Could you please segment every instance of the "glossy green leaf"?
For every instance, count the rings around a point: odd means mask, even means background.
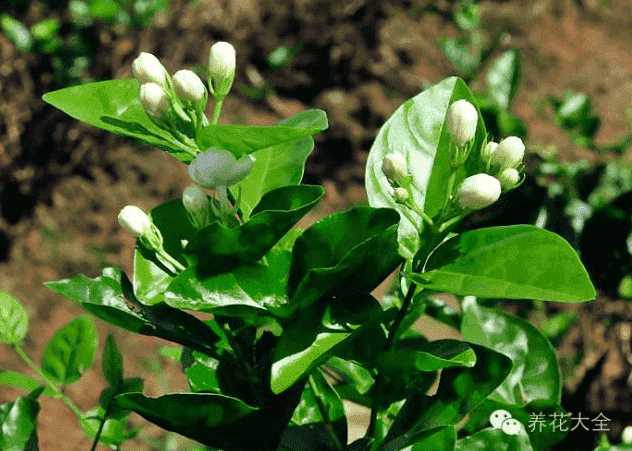
[[[456,443],[455,451],[533,451],[527,436],[523,429],[518,435],[508,435],[500,429],[490,428],[486,428],[467,437],[459,439]]]
[[[155,253],[142,246],[137,246],[134,257],[134,273],[133,282],[134,292],[137,298],[146,305],[153,305],[164,301],[164,292],[176,276],[170,268],[157,258]],[[154,224],[160,231],[163,238],[163,244],[166,252],[186,266],[186,259],[184,255],[183,240],[188,241],[193,239],[197,232],[189,220],[181,199],[176,199],[153,208],[149,214]]]
[[[0,370],[0,384],[9,386],[31,392],[39,387],[43,385],[43,383],[29,376],[15,371],[7,370]],[[57,394],[50,388],[46,387],[43,393],[44,395],[53,397]]]
[[[403,206],[395,202],[392,196],[393,189],[382,171],[382,163],[385,156],[390,153],[401,152],[407,161],[408,170],[413,176],[413,195],[417,203],[431,218],[444,207],[448,195],[446,188],[451,169],[450,138],[446,129],[443,125],[449,105],[460,98],[474,103],[473,96],[463,81],[455,77],[450,77],[414,97],[403,104],[381,128],[371,148],[367,163],[365,181],[369,204],[374,207],[384,207],[396,209],[402,217],[398,232],[401,256],[412,258],[419,248],[418,230],[423,226],[421,218],[416,218],[416,223],[412,224],[402,213]],[[456,172],[455,187],[468,174],[479,172],[479,154],[485,138],[485,127],[483,121],[479,120],[471,154],[465,165]]]
[[[320,132],[328,128],[326,113],[322,110],[313,109],[305,111],[285,120],[274,126],[219,125],[209,125],[198,131],[197,142],[201,150],[213,146],[229,150],[237,157],[280,144],[297,140]]]
[[[495,390],[503,381],[510,372],[512,364],[509,358],[495,351],[473,344],[469,344],[476,354],[477,360],[476,365],[470,368],[458,367],[446,368],[442,370],[439,387],[435,396],[428,396],[419,391],[413,392],[408,398],[398,415],[385,440],[386,446],[393,440],[402,448],[413,443],[416,435],[428,429],[440,426],[455,425]]]
[[[103,374],[112,387],[117,387],[123,382],[123,363],[122,356],[116,345],[113,335],[108,334],[103,352],[102,364]]]
[[[342,359],[336,356],[332,356],[323,367],[328,375],[332,376],[336,380],[335,389],[341,398],[347,399],[360,405],[370,407],[372,403],[372,399],[368,395],[369,391],[373,385],[375,381],[370,371],[358,364],[352,361]]]
[[[529,445],[523,449],[538,451],[548,451],[556,444],[564,439],[573,423],[570,416],[558,403],[545,399],[535,400],[521,407],[515,404],[509,404],[494,400],[490,397],[484,401],[471,411],[469,420],[462,430],[463,435],[470,433],[472,437],[476,437],[478,431],[490,425],[492,415],[498,410],[504,410],[510,413],[511,417],[520,423],[521,429],[518,436],[523,446]],[[501,431],[504,438],[503,443],[507,443],[510,436]],[[468,449],[457,446],[457,449]],[[464,444],[472,442],[464,441]]]
[[[20,303],[14,298],[6,292],[0,291],[0,343],[13,344],[20,343],[26,334],[28,327],[28,318],[26,312]]]
[[[267,265],[258,263],[250,265],[243,265],[237,268],[230,273],[221,274],[202,279],[198,277],[196,266],[192,266],[177,276],[170,285],[165,297],[167,304],[176,308],[203,311],[219,315],[236,316],[253,319],[258,316],[271,316],[283,305],[287,303],[287,297],[285,290],[289,269],[291,254],[287,251],[267,255]]]
[[[195,151],[188,148],[174,137],[170,132],[159,127],[151,121],[140,104],[139,98],[140,84],[136,79],[117,79],[86,84],[70,87],[47,93],[43,96],[43,100],[76,119],[119,135],[138,139],[154,146],[160,147],[182,162],[188,163],[193,159]]]
[[[20,398],[14,402],[6,404],[0,406],[0,449],[4,451],[37,451],[38,447],[37,432],[37,416],[41,407],[34,397],[28,396]]]
[[[240,208],[243,214],[248,217],[257,204],[266,193],[281,187],[300,184],[304,173],[305,164],[314,147],[314,141],[310,136],[293,141],[280,144],[257,151],[254,155],[255,161],[249,175],[238,184],[229,189],[235,198],[240,197]]]
[[[473,367],[476,361],[476,356],[474,352],[467,343],[454,340],[436,340],[438,341],[428,342],[422,345],[411,348],[400,349],[382,352],[378,355],[377,362],[378,369],[386,374],[393,373],[403,372],[407,373],[420,371],[431,372],[445,368],[458,366],[469,367]]]
[[[51,379],[65,386],[77,381],[83,373],[90,369],[95,359],[98,342],[96,326],[93,320],[88,317],[78,317],[57,331],[45,348],[42,363],[42,371]]]
[[[484,228],[465,232],[442,243],[431,255],[426,265],[426,271],[421,275],[411,275],[412,279],[424,284],[426,288],[438,291],[446,291],[460,295],[471,295],[491,298],[552,300],[562,302],[581,302],[596,298],[595,290],[577,254],[565,240],[554,233],[528,225]]]
[[[218,341],[219,337],[207,326],[200,320],[182,311],[163,304],[152,306],[145,306],[136,299],[132,290],[131,283],[120,270],[112,268],[104,268],[102,276],[92,279],[88,278],[84,275],[79,275],[71,279],[66,279],[46,284],[50,289],[79,303],[85,308],[99,318],[130,331],[144,335],[155,336],[181,344],[203,352],[213,352],[212,344]]]
[[[127,430],[127,418],[108,418],[105,423],[98,442],[108,445],[116,446],[137,435],[138,430]],[[85,434],[91,438],[95,437],[100,426],[101,419],[105,413],[104,408],[100,406],[85,413],[84,417],[80,418],[79,422]]]
[[[486,77],[491,97],[502,110],[508,110],[516,93],[521,75],[520,56],[516,49],[510,49],[500,56],[488,72]]]
[[[196,237],[192,239],[186,249],[190,253],[194,254],[199,261],[197,270],[201,277],[208,277],[215,274],[228,272],[241,264],[251,264],[260,260],[290,229],[296,222],[315,206],[323,195],[323,188],[319,186],[300,185],[283,187],[266,193],[252,213],[252,217],[244,224],[235,228],[227,228],[217,222],[201,229]]]
[[[554,348],[538,330],[526,321],[499,310],[479,306],[474,298],[468,296],[462,302],[463,317],[461,331],[465,340],[488,347],[504,354],[512,360],[513,366],[510,374],[500,387],[496,388],[496,394],[505,402],[523,405],[529,400],[548,399],[557,403],[561,403],[561,374]]]
[[[219,361],[202,353],[185,348],[182,353],[182,361],[183,369],[192,392],[210,392],[221,393],[220,385],[217,376],[217,369],[219,365]]]
[[[359,322],[354,322],[352,317],[346,315],[342,311],[340,317],[332,313],[332,305],[327,307],[324,312],[320,306],[314,306],[306,311],[296,320],[286,326],[275,349],[271,373],[271,385],[273,393],[281,393],[309,374],[313,368],[328,360],[336,350],[348,345],[361,335],[363,331],[378,324],[392,319],[394,309],[386,312],[382,311],[377,301],[362,297],[352,310],[361,318]],[[373,334],[373,339],[379,342],[379,335]],[[366,315],[360,313],[365,311]]]
[[[293,312],[305,309],[320,298],[334,291],[341,292],[348,290],[360,292],[369,292],[373,289],[400,264],[401,260],[397,252],[396,230],[398,217],[396,213],[388,209],[376,209],[368,207],[356,207],[346,211],[329,216],[318,221],[308,229],[296,240],[292,253],[292,262],[288,285],[288,293],[291,299],[287,309]]]
[[[456,443],[456,429],[452,426],[441,426],[423,430],[416,434],[409,437],[401,437],[400,439],[393,440],[381,448],[384,451],[396,451],[405,449],[411,451],[424,451],[428,450],[445,451],[453,451]]]
[[[318,368],[308,376],[308,382],[303,391],[302,397],[292,417],[292,424],[301,426],[310,425],[322,427],[325,430],[330,430],[335,434],[328,436],[329,441],[332,442],[333,448],[340,449],[341,445],[347,444],[347,425],[345,409],[341,399],[337,393],[325,378]]]
[[[246,404],[239,399],[219,394],[203,393],[177,393],[164,395],[157,398],[149,398],[137,393],[127,393],[116,397],[116,402],[119,407],[134,411],[148,420],[167,430],[175,432],[198,441],[206,445],[216,447],[228,451],[244,449],[248,440],[243,433],[252,434],[256,432],[255,423],[248,428],[249,415],[258,410]]]

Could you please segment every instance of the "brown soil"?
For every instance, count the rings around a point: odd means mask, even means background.
[[[316,139],[316,148],[307,165],[305,183],[323,183],[328,194],[312,218],[367,201],[363,187],[364,164],[374,135],[396,107],[421,90],[455,72],[436,44],[436,37],[458,33],[450,18],[451,2],[418,0],[282,1],[261,0],[188,2],[173,0],[170,15],[158,15],[153,28],[117,35],[104,27],[98,31],[98,51],[89,75],[95,79],[131,77],[131,62],[142,50],[156,54],[171,72],[202,63],[213,41],[228,40],[236,46],[239,65],[234,94],[226,103],[223,123],[270,124],[308,108],[325,108],[331,127]],[[42,283],[83,273],[94,278],[103,266],[119,266],[130,274],[134,240],[120,229],[115,218],[122,207],[132,203],[146,210],[180,195],[189,182],[185,167],[156,149],[134,146],[130,142],[81,124],[45,105],[40,96],[53,88],[49,63],[42,56],[21,53],[0,33],[0,286],[26,305],[31,327],[24,346],[37,363],[54,331],[83,311],[46,289]],[[523,51],[523,78],[513,111],[529,124],[529,148],[556,145],[563,159],[599,158],[574,146],[554,124],[551,111],[537,106],[548,95],[562,96],[567,87],[589,93],[602,120],[598,142],[611,142],[628,129],[623,112],[632,98],[632,3],[590,0],[492,1],[480,1],[487,37],[502,37],[500,50],[514,45]],[[570,393],[562,405],[569,411],[601,413],[612,419],[610,438],[618,443],[622,427],[631,424],[632,398],[629,384],[631,311],[628,302],[601,297],[596,302],[562,307],[581,310],[581,320],[566,334],[559,347],[565,370],[565,385]],[[126,375],[146,378],[146,392],[152,396],[186,387],[176,364],[148,353],[166,343],[129,334],[99,323],[100,344],[111,331],[125,354]],[[40,450],[88,450],[89,445],[72,414],[59,402],[43,399],[40,420]],[[98,365],[67,391],[82,410],[94,407],[104,382]],[[288,67],[279,71],[268,68],[262,58],[280,45],[304,45]],[[50,11],[33,0],[25,10],[11,12],[28,25],[62,11]],[[598,438],[596,432],[571,433],[563,449],[593,449],[585,444]],[[0,368],[29,372],[9,348],[3,345],[0,354]],[[260,80],[274,91],[264,100],[253,104],[245,95],[245,87],[258,85]],[[21,392],[0,387],[0,404],[16,398]],[[158,449],[147,440],[137,440],[122,449]],[[161,429],[147,425],[142,437],[161,436]],[[484,75],[472,82],[474,90],[484,88]]]

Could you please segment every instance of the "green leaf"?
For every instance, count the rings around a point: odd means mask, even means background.
[[[494,400],[490,397],[477,406],[470,414],[470,419],[461,432],[464,436],[468,432],[472,433],[471,437],[476,437],[481,428],[489,425],[492,414],[498,410],[505,410],[523,426],[517,437],[524,448],[499,448],[504,449],[522,449],[538,451],[548,451],[557,443],[563,440],[572,426],[571,415],[565,412],[559,404],[550,400],[542,399],[533,401],[521,407],[514,404],[509,404]],[[503,438],[502,443],[511,443],[511,436],[502,431]],[[465,447],[459,447],[457,442],[457,449],[470,449]],[[462,444],[471,444],[467,440]]]
[[[136,436],[138,430],[127,431],[127,426],[128,420],[125,417],[121,418],[107,418],[104,425],[99,440],[100,443],[116,446],[127,440]],[[102,406],[87,411],[84,416],[80,418],[79,422],[85,434],[91,438],[95,437],[99,428],[102,419],[106,412]]]
[[[127,393],[115,397],[117,405],[121,408],[132,410],[148,420],[167,430],[175,432],[198,441],[203,444],[227,450],[238,450],[246,448],[245,443],[244,432],[253,433],[253,429],[247,428],[247,421],[249,414],[258,410],[235,398],[218,394],[204,393],[177,393],[164,395],[157,398],[150,398],[138,393]]]
[[[487,81],[489,88],[490,94],[495,103],[503,110],[508,110],[512,102],[518,87],[521,73],[520,60],[520,55],[516,49],[509,49],[498,58],[487,74]]]
[[[88,317],[77,317],[65,326],[58,330],[45,349],[42,361],[42,371],[53,380],[65,386],[77,381],[83,373],[90,369],[95,359],[98,340],[96,326],[93,320]]]
[[[43,100],[76,119],[119,135],[138,139],[152,145],[163,149],[179,160],[186,163],[190,162],[194,156],[194,152],[175,138],[172,134],[154,124],[145,112],[140,104],[139,97],[140,83],[135,79],[118,79],[85,84],[66,88],[48,93],[43,96]]]
[[[138,301],[134,295],[130,282],[120,270],[112,268],[104,268],[101,277],[91,279],[83,275],[79,275],[72,279],[68,279],[45,283],[50,289],[79,303],[85,308],[99,318],[130,331],[145,335],[160,337],[203,352],[213,352],[212,344],[218,341],[219,337],[205,324],[198,319],[182,311],[163,304],[152,306],[146,306]]]
[[[292,263],[288,285],[288,293],[290,300],[287,310],[294,312],[305,309],[324,295],[333,292],[341,293],[345,291],[369,292],[373,289],[400,264],[401,259],[397,253],[396,229],[397,225],[397,214],[389,209],[376,209],[368,207],[356,207],[347,211],[329,216],[318,221],[308,229],[296,240],[292,253]]]
[[[102,363],[103,374],[112,387],[117,387],[123,382],[123,365],[122,356],[116,345],[113,335],[108,334],[103,353]]]
[[[26,312],[20,303],[14,298],[6,292],[0,291],[0,342],[8,344],[15,344],[20,343],[26,334],[28,327],[28,318]]]
[[[3,14],[0,18],[0,25],[3,31],[9,39],[20,51],[27,51],[31,50],[33,43],[32,35],[27,27],[19,21],[8,14]]]
[[[465,77],[469,77],[477,69],[481,63],[480,55],[474,56],[470,53],[469,45],[464,39],[456,39],[445,37],[439,37],[438,42],[439,46],[446,56],[461,75]]]
[[[328,128],[326,113],[322,110],[307,110],[283,121],[273,126],[220,125],[209,125],[199,130],[196,141],[202,150],[213,146],[229,150],[238,158],[244,155],[252,153],[258,150],[293,141],[318,133]]]
[[[381,128],[371,148],[367,163],[365,181],[369,204],[374,207],[384,207],[396,209],[402,217],[398,232],[401,256],[412,258],[419,249],[419,231],[422,227],[422,219],[415,216],[416,223],[412,224],[403,213],[404,206],[395,202],[392,196],[393,189],[382,171],[382,162],[386,155],[395,152],[401,152],[407,161],[408,171],[413,177],[412,191],[415,201],[431,217],[435,216],[445,205],[448,195],[446,188],[451,169],[450,137],[444,123],[449,104],[459,99],[465,99],[475,104],[474,98],[463,81],[455,77],[451,77],[426,90],[404,103]],[[479,119],[472,151],[468,160],[456,173],[455,186],[468,174],[479,172],[479,162],[480,148],[484,142],[486,133],[483,121]]]
[[[452,426],[441,426],[423,430],[416,434],[406,438],[406,450],[415,451],[423,451],[427,450],[440,451],[453,451],[456,443],[456,429]],[[405,439],[400,440],[393,440],[383,447],[383,451],[397,451],[404,448],[402,445]]]
[[[196,237],[192,239],[186,249],[190,253],[195,254],[199,261],[197,270],[201,277],[207,277],[214,274],[229,272],[240,264],[257,262],[289,231],[292,226],[312,208],[313,208],[323,195],[323,188],[319,186],[312,186],[302,185],[279,188],[265,194],[253,212],[252,216],[248,222],[236,228],[227,228],[217,222],[201,229]]]
[[[476,365],[470,368],[458,367],[446,368],[442,370],[439,387],[435,396],[428,396],[419,391],[412,392],[396,418],[385,440],[388,447],[391,441],[398,445],[394,449],[400,449],[413,443],[417,435],[428,429],[441,426],[455,425],[497,388],[510,372],[512,364],[509,358],[495,351],[473,344],[469,344],[476,354],[477,360]]]
[[[4,451],[37,451],[38,447],[37,432],[37,418],[40,408],[39,403],[30,396],[19,398],[17,401],[6,404],[0,406],[0,448]]]
[[[165,297],[167,304],[175,308],[203,311],[217,315],[238,316],[245,320],[254,320],[259,316],[271,316],[278,312],[279,307],[287,303],[287,296],[285,292],[290,263],[291,254],[287,251],[271,254],[266,255],[267,264],[242,265],[231,272],[202,279],[198,277],[197,266],[192,266],[177,276],[170,285]]]
[[[462,304],[463,316],[461,331],[465,340],[485,346],[502,353],[511,359],[513,363],[512,371],[502,385],[496,389],[496,393],[504,402],[523,405],[528,401],[538,399],[548,399],[557,403],[561,403],[561,374],[554,348],[538,330],[526,321],[495,309],[480,307],[474,297],[466,297]]]
[[[368,394],[375,381],[370,371],[357,363],[334,356],[324,365],[327,375],[334,376],[336,383],[334,387],[342,399],[346,399],[357,404],[370,408],[373,401]]]
[[[308,381],[303,391],[302,397],[298,405],[293,414],[292,421],[294,425],[304,426],[309,425],[320,428],[323,431],[332,431],[326,434],[331,447],[335,449],[340,449],[342,445],[347,443],[347,425],[345,409],[341,399],[337,393],[325,378],[319,369],[318,369],[309,376]]]
[[[459,295],[471,295],[490,298],[550,300],[561,302],[581,302],[594,299],[596,294],[588,275],[575,251],[565,240],[552,232],[527,225],[485,228],[465,232],[442,243],[431,255],[426,265],[426,271],[421,275],[411,275],[412,279],[433,290],[450,292]]]
[[[308,310],[299,318],[286,326],[275,349],[271,373],[271,386],[274,393],[281,393],[309,374],[315,367],[328,360],[335,352],[343,346],[347,346],[366,330],[382,322],[392,320],[395,309],[384,312],[374,298],[369,299],[363,297],[353,309],[366,322],[358,323],[350,323],[351,318],[332,318],[333,304],[324,310],[317,305]],[[380,345],[379,333],[372,335],[375,347]],[[338,323],[333,325],[332,320]]]
[[[217,374],[217,369],[219,365],[219,361],[202,353],[185,348],[182,357],[183,369],[192,392],[211,392],[220,393],[221,389]]]
[[[378,356],[377,361],[378,369],[386,374],[423,372],[430,372],[439,370],[443,368],[458,366],[473,367],[476,361],[476,355],[469,345],[466,343],[454,340],[436,340],[438,341],[428,342],[417,346],[413,349],[409,348],[381,352]]]
[[[15,371],[7,370],[0,370],[0,384],[9,386],[31,392],[43,385],[43,383],[29,376]],[[47,396],[54,397],[57,395],[50,387],[45,387],[43,394]]]
[[[459,439],[456,443],[455,451],[534,451],[524,430],[517,435],[508,435],[500,429],[490,428],[486,428],[466,437]]]

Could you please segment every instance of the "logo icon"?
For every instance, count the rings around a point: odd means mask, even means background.
[[[517,420],[512,418],[511,413],[506,410],[500,409],[493,412],[490,417],[490,422],[494,429],[501,429],[505,434],[510,435],[517,435],[522,428],[522,424]]]

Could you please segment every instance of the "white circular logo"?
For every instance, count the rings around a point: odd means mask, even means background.
[[[506,418],[508,419],[504,420],[501,426],[502,431],[508,435],[517,435],[520,431],[522,427],[521,423],[517,420],[512,418]]]
[[[495,429],[500,429],[504,421],[513,417],[511,415],[507,410],[500,409],[493,412],[490,417],[490,422]]]

